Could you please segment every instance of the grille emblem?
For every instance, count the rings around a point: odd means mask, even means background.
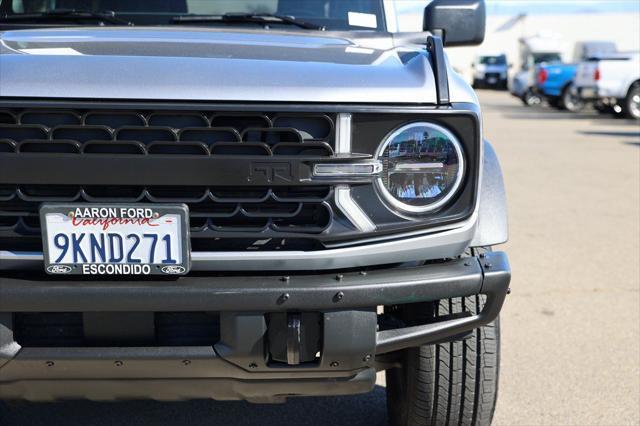
[[[262,180],[271,183],[277,180],[283,182],[291,183],[294,179],[291,164],[287,162],[253,162],[250,166],[248,181],[252,182],[258,180],[258,181]]]

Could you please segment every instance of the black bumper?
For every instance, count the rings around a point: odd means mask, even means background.
[[[272,401],[295,395],[332,395],[362,393],[373,388],[380,355],[458,336],[493,321],[499,314],[509,286],[510,270],[506,255],[497,251],[482,257],[465,258],[425,266],[339,274],[247,277],[243,276],[191,276],[172,281],[61,281],[42,276],[38,279],[15,276],[0,277],[0,398],[24,398],[32,400],[47,400],[63,398],[87,398],[97,400],[144,398],[167,400],[202,398]],[[155,311],[220,311],[220,341],[212,346],[99,348],[22,347],[14,339],[12,320],[14,313],[39,312],[150,312]],[[271,312],[318,312],[322,319],[322,354],[315,364],[290,366],[270,364],[265,355],[267,340],[265,314]],[[417,326],[378,329],[377,306],[400,305],[485,294],[486,302],[480,313]]]

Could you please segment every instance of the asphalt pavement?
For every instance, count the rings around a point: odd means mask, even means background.
[[[509,200],[510,242],[501,249],[508,251],[513,269],[512,291],[501,314],[502,342],[500,386],[495,425],[640,425],[640,123],[598,115],[594,112],[574,114],[543,108],[528,108],[504,92],[483,91],[479,93],[483,107],[485,135],[494,145],[502,162]],[[174,426],[225,425],[385,425],[387,420],[383,379],[371,394],[339,398],[312,398],[292,399],[285,405],[254,405],[242,402],[197,401],[176,403],[142,402],[112,403],[68,402],[49,404],[27,404],[9,409],[0,408],[0,426],[27,425],[170,425]]]

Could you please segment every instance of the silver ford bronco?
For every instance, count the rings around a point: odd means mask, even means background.
[[[443,47],[481,44],[486,29],[483,0],[425,0],[423,32],[400,33],[394,3],[386,0],[0,0],[0,399],[40,401],[79,398],[101,401],[146,398],[169,400],[204,398],[283,403],[288,397],[366,393],[375,387],[377,372],[385,371],[390,423],[397,425],[421,424],[484,425],[491,423],[497,395],[499,363],[499,313],[509,289],[510,271],[506,255],[490,248],[507,240],[506,203],[500,167],[492,146],[483,139],[481,112],[476,94],[450,66]]]

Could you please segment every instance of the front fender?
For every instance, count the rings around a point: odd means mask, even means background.
[[[470,245],[472,247],[490,246],[505,243],[508,239],[508,223],[506,194],[502,172],[498,158],[491,144],[485,140],[484,143],[484,157],[479,200],[479,208],[478,225],[473,239]]]

